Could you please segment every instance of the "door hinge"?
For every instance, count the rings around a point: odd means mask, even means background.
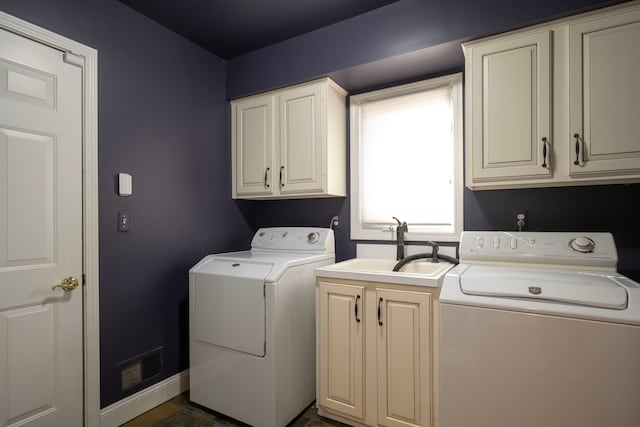
[[[69,64],[71,64],[79,67],[83,67],[84,65],[84,57],[73,53],[69,51],[65,51],[63,57],[63,61]]]

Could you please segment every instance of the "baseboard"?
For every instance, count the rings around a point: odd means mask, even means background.
[[[115,403],[105,408],[100,411],[100,423],[101,427],[117,427],[159,405],[184,392],[189,389],[189,371],[185,370],[173,376],[151,386]]]

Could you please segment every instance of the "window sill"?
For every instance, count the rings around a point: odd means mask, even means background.
[[[434,232],[430,233],[422,232],[407,232],[405,235],[405,241],[414,241],[418,242],[425,241],[448,242],[459,242],[460,238],[460,232]],[[395,231],[385,230],[371,230],[355,229],[352,223],[351,234],[351,240],[362,240],[385,241],[395,242],[396,238]]]

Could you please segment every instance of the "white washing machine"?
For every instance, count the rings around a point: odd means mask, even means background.
[[[463,232],[460,244],[460,264],[446,275],[441,290],[439,324],[439,411],[440,427],[640,427],[640,285],[616,272],[617,255],[613,238],[609,233],[553,233]]]
[[[207,256],[190,270],[190,399],[194,402],[251,425],[261,427],[282,427],[315,400],[315,286],[314,269],[335,262],[334,235],[331,229],[317,228],[283,227],[259,229],[251,242],[251,250]]]

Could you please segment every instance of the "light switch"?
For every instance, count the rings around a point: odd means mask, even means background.
[[[125,173],[118,173],[118,191],[120,196],[128,196],[132,195],[132,175]]]
[[[130,216],[128,212],[118,212],[118,232],[129,232],[130,228]]]

